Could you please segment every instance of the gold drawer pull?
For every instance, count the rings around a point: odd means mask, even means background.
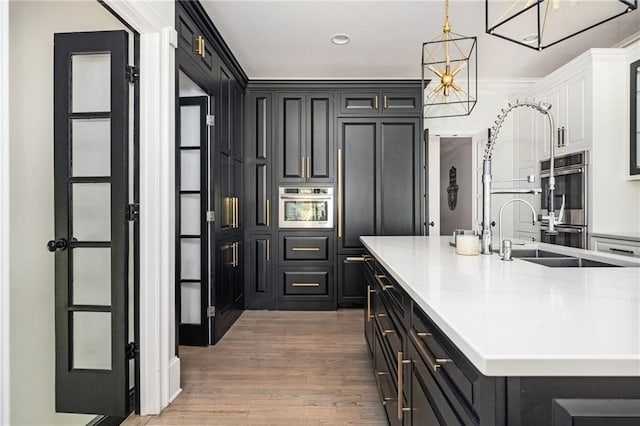
[[[297,283],[295,282],[290,285],[293,287],[318,287],[321,285],[318,283]]]
[[[411,360],[403,360],[403,352],[399,351],[397,354],[397,393],[398,391],[397,400],[397,414],[398,420],[403,420],[403,412],[412,410],[408,407],[403,407],[403,365],[411,363]]]
[[[421,337],[425,337],[432,336],[432,333],[424,332],[416,332],[417,336]]]
[[[383,336],[386,336],[388,334],[394,334],[395,332],[395,330],[391,329],[386,329],[382,331]]]
[[[364,262],[366,261],[364,257],[347,257],[345,260],[348,262]]]
[[[292,251],[318,251],[321,249],[317,247],[294,247],[293,246]]]
[[[453,363],[452,359],[446,358],[437,358],[430,352],[428,348],[423,341],[419,337],[415,330],[411,330],[411,336],[416,344],[417,347],[426,360],[430,368],[434,372],[438,372],[442,366],[442,364],[449,363]]]
[[[370,322],[372,317],[371,312],[371,292],[372,294],[371,286],[369,285],[367,285],[367,322]]]
[[[383,277],[384,279],[388,278],[384,275],[380,274],[374,274],[374,276],[376,280],[382,288],[384,290],[392,289],[395,287],[392,285],[387,285],[382,282]]]
[[[379,313],[375,315],[378,317],[385,317],[388,315],[384,313]]]

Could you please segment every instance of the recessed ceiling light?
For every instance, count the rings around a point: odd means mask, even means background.
[[[522,39],[522,42],[526,44],[530,44],[532,45],[537,43],[538,39],[538,38],[537,34],[530,34],[526,36],[525,35]]]
[[[341,34],[336,34],[331,37],[331,41],[333,44],[340,45],[345,45],[349,43],[351,39],[350,38],[347,34],[345,34],[339,33]]]

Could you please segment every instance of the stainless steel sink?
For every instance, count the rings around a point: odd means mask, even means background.
[[[620,267],[620,265],[580,258],[566,256],[564,257],[540,257],[536,258],[532,257],[531,258],[521,257],[519,258],[522,260],[550,267]]]
[[[512,258],[566,258],[570,257],[570,256],[552,252],[538,249],[517,249],[512,251]]]

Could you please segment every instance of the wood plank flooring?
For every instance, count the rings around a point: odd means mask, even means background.
[[[138,425],[381,425],[387,425],[386,417],[378,395],[370,358],[363,335],[363,312],[359,309],[328,312],[246,311],[217,345],[205,348],[180,347],[182,392],[175,401],[158,416],[146,417],[131,416],[124,424],[131,426]]]

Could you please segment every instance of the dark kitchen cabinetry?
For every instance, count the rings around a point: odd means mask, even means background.
[[[334,269],[335,252],[333,231],[312,230],[307,231],[279,231],[279,241],[278,292],[277,303],[278,309],[327,310],[332,310],[336,308]]]
[[[334,126],[333,99],[333,94],[329,92],[316,93],[294,92],[283,92],[278,94],[278,126],[276,131],[278,151],[278,182],[283,183],[302,183],[306,182],[321,183],[329,183],[333,181]]]
[[[420,172],[422,152],[420,120],[416,118],[375,118],[342,118],[338,120],[338,255],[345,256],[339,263],[339,306],[363,306],[366,286],[361,261],[363,250],[360,235],[415,235],[421,232],[421,195],[424,191]]]
[[[177,145],[180,149],[175,161],[185,161],[175,168],[185,176],[200,175],[200,188],[177,188],[176,217],[180,222],[183,213],[199,209],[201,218],[199,228],[191,227],[189,238],[201,241],[200,257],[196,258],[194,249],[189,251],[177,246],[176,277],[176,318],[191,318],[196,314],[182,315],[195,306],[194,300],[198,299],[202,320],[198,325],[199,344],[216,343],[237,318],[244,307],[244,204],[246,200],[244,193],[243,106],[245,89],[248,83],[247,77],[199,2],[177,1],[176,6],[176,28],[178,32],[178,47],[176,51],[176,97],[183,100],[176,103]],[[192,135],[194,130],[189,124],[185,100],[195,96],[202,99],[199,134],[203,138],[197,149],[180,143],[182,135]],[[194,264],[202,266],[200,293],[196,294],[193,288],[181,289],[182,268]],[[185,159],[194,153],[199,153],[201,161],[199,168]],[[178,332],[178,342],[185,344],[191,343],[181,337],[183,326]],[[182,182],[182,176],[176,176],[176,182]]]
[[[374,373],[378,384],[381,401],[385,407],[390,425],[514,425],[518,426],[557,425],[635,425],[640,419],[640,392],[637,377],[491,377],[483,375],[382,266],[372,255],[366,258],[365,267],[366,282],[370,291],[364,318],[364,332],[373,360]]]
[[[274,274],[274,267],[272,241],[272,237],[270,233],[268,234],[253,234],[248,238],[249,246],[247,251],[248,261],[245,269],[246,283],[246,300],[245,304],[247,309],[271,309],[275,308],[275,303],[273,291],[274,287],[272,283]]]
[[[215,344],[231,326],[240,315],[244,307],[244,247],[242,235],[238,235],[234,238],[224,239],[219,240],[216,244],[215,256],[216,272],[216,288],[215,292],[216,306],[214,327],[215,331],[211,341]]]
[[[366,116],[387,115],[420,116],[420,108],[421,100],[419,88],[414,89],[373,91],[344,91],[339,93],[340,116],[355,115]]]

